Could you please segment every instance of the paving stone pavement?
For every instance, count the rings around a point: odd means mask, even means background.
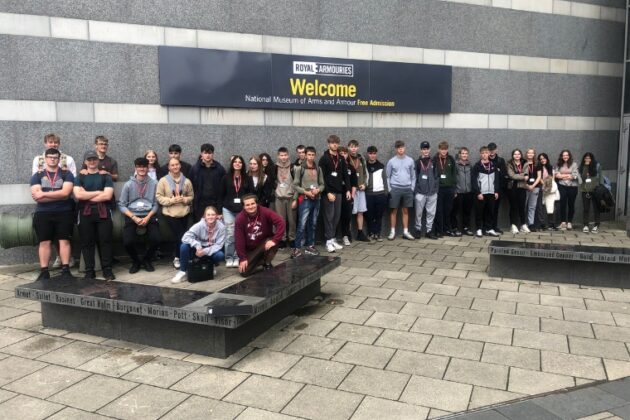
[[[470,411],[465,418],[529,418],[549,414],[561,418],[630,418],[630,382],[611,382],[630,375],[630,290],[488,277],[488,239],[464,238],[397,240],[369,244],[356,242],[340,251],[341,266],[322,278],[322,299],[296,311],[229,358],[219,359],[42,327],[39,303],[14,298],[14,286],[32,281],[37,275],[34,265],[0,267],[0,417],[13,419],[126,418],[310,419],[435,418]],[[605,227],[596,235],[568,232],[503,235],[503,239],[591,245],[630,246],[625,231]],[[129,275],[124,264],[116,268],[117,279],[168,287],[175,270],[162,260],[154,273]],[[176,286],[212,292],[241,280],[234,270],[221,266],[216,281]],[[596,384],[567,394],[555,392],[589,384]],[[522,399],[544,393],[553,393],[537,399]],[[287,250],[278,259],[288,259]],[[490,405],[491,410],[475,411]]]

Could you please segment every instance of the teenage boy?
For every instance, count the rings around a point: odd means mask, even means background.
[[[262,264],[265,271],[273,268],[271,263],[278,250],[278,244],[285,232],[285,222],[278,214],[271,210],[257,204],[257,196],[253,194],[243,195],[243,209],[235,219],[235,241],[236,249],[239,259],[239,271],[243,277],[250,276],[258,265]]]
[[[111,202],[114,190],[112,178],[109,173],[102,173],[99,169],[99,155],[94,151],[85,152],[83,163],[86,167],[85,172],[78,175],[74,182],[73,194],[78,201],[78,224],[81,243],[81,253],[84,259],[85,267],[85,279],[95,279],[95,245],[98,240],[103,275],[106,280],[111,280],[115,279],[112,269],[112,220],[111,216],[112,206]]]
[[[390,194],[389,206],[390,210],[390,232],[387,238],[389,241],[394,240],[396,227],[398,209],[400,206],[402,213],[403,235],[403,239],[414,240],[414,238],[408,230],[408,222],[409,220],[408,209],[414,206],[414,189],[416,182],[416,178],[415,163],[412,158],[405,154],[405,144],[402,140],[397,140],[394,145],[396,152],[395,156],[390,159],[387,164],[386,170]]]
[[[499,195],[494,205],[492,226],[494,231],[502,235],[503,231],[498,226],[499,210],[503,195],[507,188],[507,183],[509,179],[506,162],[503,158],[498,155],[498,148],[496,143],[492,142],[487,145],[489,152],[489,158],[495,167],[499,178],[499,187],[497,191]]]
[[[277,156],[274,193],[275,197],[275,202],[274,204],[276,213],[285,221],[286,225],[287,241],[282,237],[278,248],[283,249],[288,246],[293,247],[293,242],[295,238],[296,224],[297,194],[293,184],[295,171],[294,166],[289,159],[289,153],[287,147],[280,147],[277,152]]]
[[[169,159],[167,159],[167,163],[158,169],[158,178],[160,178],[167,175],[169,171],[168,162],[173,158],[180,160],[181,169],[181,173],[187,178],[189,178],[190,172],[192,166],[188,163],[182,160],[181,157],[182,149],[180,145],[176,144],[171,144],[168,149]]]
[[[75,160],[70,156],[65,154],[60,151],[60,137],[52,132],[44,136],[44,151],[51,149],[57,149],[60,153],[60,157],[58,163],[59,168],[65,171],[69,171],[75,178],[77,171]],[[45,154],[34,156],[32,167],[32,174],[44,171],[47,165],[46,164]]]
[[[75,160],[70,156],[65,154],[60,151],[60,137],[52,132],[44,136],[44,151],[51,149],[56,149],[61,153],[58,162],[58,167],[64,171],[69,171],[76,178],[77,170]],[[32,174],[40,173],[45,170],[46,164],[45,153],[40,155],[35,156],[32,163]],[[58,254],[53,263],[52,267],[57,268],[61,266],[61,261]],[[74,259],[71,255],[69,265],[74,267]],[[72,211],[74,210],[74,202],[72,202],[73,206]]]
[[[469,157],[469,149],[465,147],[461,147],[456,164],[457,170],[457,178],[456,193],[453,204],[453,209],[451,215],[451,226],[456,236],[461,236],[463,234],[470,236],[474,235],[471,229],[471,217],[475,199],[472,189],[472,166]],[[461,215],[462,227],[461,232],[459,229],[458,215]]]
[[[315,246],[315,236],[321,196],[325,188],[323,173],[321,167],[318,167],[315,161],[316,153],[316,148],[308,146],[305,151],[306,159],[300,167],[296,169],[297,173],[294,180],[294,187],[298,195],[298,207],[297,228],[295,238],[294,248],[292,252],[292,258],[296,258],[302,255],[301,249],[304,240],[304,253],[308,255],[320,255]]]
[[[425,217],[426,224],[425,229],[427,238],[434,239],[438,239],[433,230],[433,225],[436,209],[439,184],[439,180],[435,166],[430,155],[430,143],[424,140],[421,144],[421,154],[416,164],[416,182],[414,191],[415,195],[415,222],[416,238],[420,240],[423,227],[422,224],[423,212],[426,212]]]
[[[98,162],[97,169],[101,175],[109,175],[114,183],[118,180],[118,166],[116,160],[107,155],[108,147],[108,139],[104,136],[100,135],[95,137],[94,145],[95,151],[98,157]],[[82,166],[81,174],[86,175],[88,172],[85,162]]]
[[[382,219],[388,204],[388,194],[389,194],[385,167],[377,158],[378,149],[374,146],[368,146],[367,151],[368,159],[366,165],[367,170],[369,174],[367,180],[365,192],[366,196],[366,216],[370,239],[375,241],[382,242],[381,232],[382,230]]]
[[[368,174],[365,159],[358,153],[359,143],[357,140],[351,140],[348,144],[349,160],[355,171],[357,180],[357,187],[353,204],[352,214],[356,215],[357,233],[357,240],[365,242],[370,242],[370,240],[364,231],[364,214],[367,210],[366,198],[365,191],[368,178]]]
[[[331,135],[327,138],[328,150],[324,152],[317,165],[322,169],[326,194],[322,195],[321,201],[324,212],[324,234],[326,241],[326,248],[328,252],[334,252],[344,248],[336,242],[335,235],[337,226],[340,220],[341,214],[342,199],[351,200],[351,192],[346,190],[344,198],[344,185],[351,185],[345,160],[339,156],[338,150],[340,142],[340,138],[335,135]]]
[[[452,236],[456,235],[451,231],[450,220],[457,179],[457,170],[454,158],[448,153],[449,145],[447,141],[443,141],[438,144],[438,152],[434,157],[433,162],[436,167],[439,178],[438,202],[437,202],[435,226],[437,236],[442,237],[445,235]]]
[[[157,218],[158,204],[156,197],[157,181],[148,176],[148,169],[149,163],[146,158],[142,157],[134,160],[135,174],[124,185],[118,203],[120,211],[125,217],[123,232],[123,244],[128,254],[132,260],[132,264],[129,270],[130,275],[136,273],[143,267],[148,272],[154,271],[151,261],[161,241]],[[135,243],[139,235],[147,233],[148,243],[146,253],[143,259],[139,258]]]
[[[500,235],[494,231],[492,224],[493,220],[494,205],[499,196],[498,189],[500,184],[499,173],[494,165],[489,159],[489,152],[488,147],[483,146],[480,150],[480,161],[475,164],[472,170],[472,190],[476,198],[475,204],[476,236],[480,237],[484,234],[495,237]]]
[[[48,148],[44,154],[45,164],[42,170],[33,174],[30,180],[32,198],[37,204],[33,220],[33,224],[39,243],[38,251],[40,267],[40,273],[37,280],[51,279],[48,268],[53,242],[58,243],[59,256],[62,268],[61,277],[71,277],[69,266],[71,253],[70,239],[73,231],[73,216],[74,202],[70,197],[73,187],[74,177],[71,172],[60,168],[59,163],[61,154],[57,148]]]
[[[301,144],[296,147],[296,159],[294,163],[294,166],[301,166],[304,161],[305,161],[306,157],[306,147]]]
[[[220,201],[221,181],[226,172],[222,165],[218,162],[214,160],[214,145],[206,143],[201,145],[200,150],[200,158],[190,170],[189,177],[193,185],[194,194],[193,201],[193,210],[195,223],[203,217],[206,206],[212,206],[218,209],[222,208]]]

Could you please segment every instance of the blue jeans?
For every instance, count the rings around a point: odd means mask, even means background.
[[[231,259],[238,258],[235,248],[235,237],[234,233],[235,227],[235,219],[237,214],[232,212],[225,208],[224,207],[222,212],[223,216],[223,220],[226,228],[225,253],[225,257]]]
[[[315,234],[320,205],[320,199],[311,200],[306,197],[298,207],[298,224],[295,239],[295,247],[299,249],[302,245],[302,241],[304,240],[304,246],[312,246],[315,242]]]
[[[191,255],[195,256],[195,249],[191,248],[190,244],[183,243],[180,247],[180,271],[187,271],[187,268]],[[215,264],[220,262],[224,260],[224,255],[223,251],[219,250],[210,256],[210,257]]]

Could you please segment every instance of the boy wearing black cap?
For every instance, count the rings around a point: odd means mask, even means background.
[[[44,154],[44,166],[41,171],[37,172],[30,179],[32,199],[38,203],[33,219],[33,224],[39,243],[38,253],[41,270],[37,280],[50,279],[48,267],[53,241],[58,242],[59,255],[62,269],[62,277],[70,277],[69,263],[71,253],[70,240],[73,229],[73,215],[74,203],[70,197],[75,179],[72,173],[59,167],[59,162],[61,154],[57,148],[48,148]]]
[[[137,273],[142,265],[149,272],[154,271],[151,260],[161,240],[159,230],[157,217],[158,205],[156,198],[157,181],[148,176],[148,169],[149,163],[146,158],[142,157],[134,160],[135,174],[124,184],[118,204],[119,208],[125,219],[123,234],[123,244],[132,261],[132,265],[128,272],[131,274]],[[143,261],[140,260],[135,246],[135,242],[141,234],[148,234],[148,247]]]
[[[437,202],[437,196],[439,185],[439,180],[435,166],[430,155],[430,143],[424,140],[421,144],[421,154],[419,158],[416,162],[416,182],[414,191],[415,197],[415,227],[416,231],[415,238],[420,239],[423,227],[422,222],[423,211],[426,211],[425,221],[426,219],[426,237],[432,239],[437,239],[436,235],[433,231],[433,223],[435,215]]]
[[[195,221],[199,221],[203,216],[205,208],[209,206],[213,206],[218,209],[222,208],[220,201],[221,181],[226,173],[225,170],[220,163],[214,160],[214,145],[206,143],[200,146],[200,158],[191,169],[189,178],[192,182],[194,191],[193,206],[194,217]]]
[[[99,168],[99,155],[94,151],[87,151],[84,156],[85,173],[81,172],[74,181],[73,194],[78,201],[78,222],[81,244],[81,251],[85,264],[85,278],[95,278],[95,245],[98,240],[103,275],[106,280],[111,280],[115,279],[112,269],[112,231],[113,227],[111,215],[112,207],[111,202],[114,190],[112,178],[109,173],[100,173]]]

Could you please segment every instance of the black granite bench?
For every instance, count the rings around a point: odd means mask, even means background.
[[[540,243],[495,240],[490,243],[489,248],[490,259],[489,272],[491,276],[561,283],[569,283],[607,287],[622,287],[626,288],[630,286],[630,248]]]
[[[214,293],[113,281],[73,279],[54,279],[36,282],[16,287],[16,297],[42,301],[42,322],[45,327],[55,328],[84,333],[186,352],[224,358],[237,351],[271,326],[305,304],[320,292],[320,277],[340,265],[340,258],[317,256],[309,256],[284,262],[267,271],[262,271],[231,286]]]

